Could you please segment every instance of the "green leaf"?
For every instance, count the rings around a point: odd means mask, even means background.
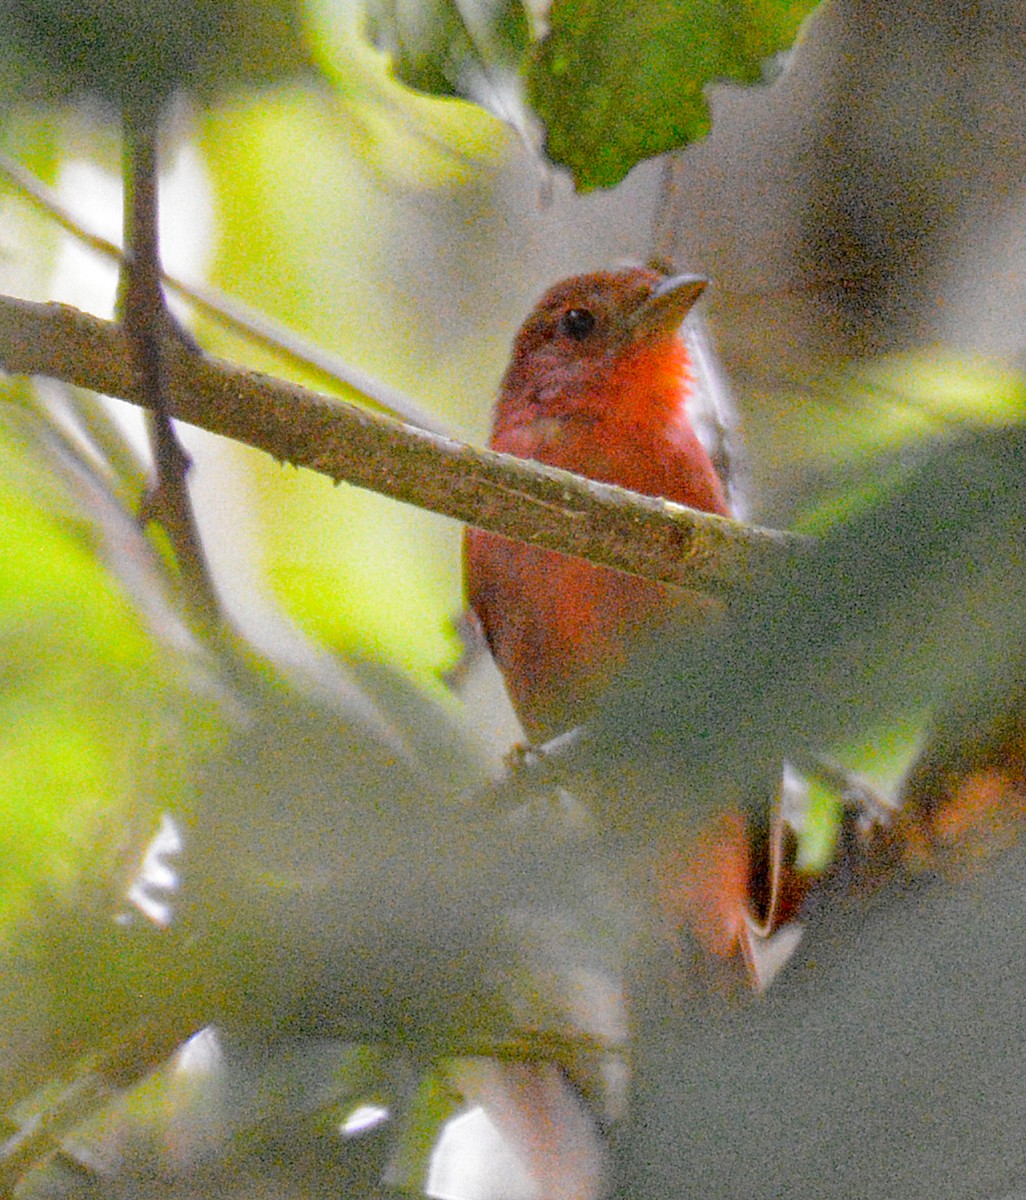
[[[808,802],[804,814],[804,826],[800,833],[796,865],[800,871],[816,874],[825,870],[834,857],[838,837],[840,833],[843,808],[836,794],[813,779],[808,785]]]
[[[703,137],[710,127],[704,87],[715,79],[754,83],[761,79],[764,59],[790,46],[803,19],[815,8],[814,0],[651,0],[629,5],[608,4],[598,0],[556,0],[550,15],[550,35],[535,48],[527,73],[529,100],[547,127],[547,156],[570,169],[579,191],[615,185],[640,161]]]

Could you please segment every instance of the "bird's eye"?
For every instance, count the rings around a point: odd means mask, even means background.
[[[596,321],[594,314],[590,310],[583,308],[570,308],[560,318],[558,326],[560,332],[577,341],[583,341],[589,336],[595,327]]]

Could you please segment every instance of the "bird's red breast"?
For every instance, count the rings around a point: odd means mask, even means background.
[[[650,269],[634,268],[577,276],[558,284],[544,295],[518,332],[493,414],[491,448],[570,470],[595,479],[723,515],[728,512],[723,487],[684,410],[693,382],[686,346],[679,334],[679,325],[703,286],[690,276],[671,280]],[[599,693],[623,665],[632,642],[689,598],[685,592],[472,528],[465,537],[465,567],[468,601],[477,615],[527,735],[539,742],[585,719]]]

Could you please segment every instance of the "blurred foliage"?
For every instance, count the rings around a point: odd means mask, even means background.
[[[138,494],[139,477],[112,475],[113,465],[57,393],[48,416],[31,390],[8,383],[0,406],[2,609],[3,746],[0,803],[3,813],[0,951],[6,1054],[0,1072],[6,1094],[67,1068],[70,1056],[118,1037],[155,1004],[155,979],[175,977],[160,941],[131,919],[127,896],[162,808],[189,809],[192,771],[219,738],[218,687],[174,601],[173,585],[124,505],[124,495]]]
[[[504,867],[508,839],[469,856],[476,873],[457,880],[472,832],[458,797],[484,777],[459,728],[402,677],[383,669],[327,681],[282,676],[241,645],[200,645],[177,611],[173,581],[124,506],[142,483],[135,458],[87,400],[59,391],[45,408],[33,389],[11,386],[0,409],[3,585],[0,589],[4,726],[0,919],[0,1007],[5,1043],[0,1090],[25,1102],[8,1115],[14,1127],[34,1127],[41,1111],[55,1130],[97,1114],[69,1143],[70,1163],[82,1155],[88,1171],[73,1183],[105,1176],[113,1189],[130,1188],[151,1169],[155,1138],[170,1135],[178,1150],[161,1171],[195,1180],[212,1154],[229,1170],[237,1140],[268,1138],[287,1116],[307,1137],[324,1109],[364,1102],[382,1089],[381,1070],[351,1045],[315,1040],[296,1056],[267,1049],[284,1027],[307,1039],[347,1032],[368,1040],[481,1040],[504,1018],[496,1001],[479,996],[479,981],[494,976],[478,959],[495,944],[495,908],[469,903],[484,874]],[[113,1073],[131,1085],[203,1024],[215,1018],[239,1032],[240,1046],[208,1063],[198,1099],[177,1067],[121,1097],[102,1066],[110,1052],[129,1063]],[[317,1159],[328,1187],[328,1154],[347,1178],[361,1169],[363,1142],[344,1154],[337,1114]],[[423,952],[393,956],[388,943],[400,894],[403,928]],[[429,1146],[437,1124],[436,1104],[425,1117],[411,1116],[410,1137]],[[455,899],[453,929],[433,909],[440,883]],[[41,1194],[68,1186],[62,1169],[33,1179]],[[246,1091],[276,1089],[272,1115]],[[361,984],[350,974],[354,963],[371,964],[385,958]]]
[[[363,368],[415,394],[430,394],[432,373],[465,379],[470,396],[482,366],[472,360],[473,344],[459,344],[443,358],[429,328],[412,320],[403,337],[396,339],[392,322],[405,285],[390,269],[389,225],[381,214],[394,212],[394,192],[409,183],[414,165],[406,154],[398,176],[381,178],[339,130],[339,112],[313,91],[294,89],[240,103],[206,118],[203,133],[223,231],[210,272],[241,298],[322,345],[331,346]],[[438,696],[440,670],[459,653],[449,619],[461,604],[455,561],[457,532],[430,514],[400,508],[372,494],[333,487],[326,479],[284,469],[258,455],[239,450],[235,456],[245,476],[246,510],[258,517],[257,561],[275,602],[325,645],[400,663]],[[420,164],[436,187],[451,185],[451,152],[437,140],[437,126],[424,131],[417,120],[405,128],[421,148]],[[238,344],[213,327],[203,331],[206,344],[238,353]],[[247,360],[264,369],[280,370],[279,363],[246,347]],[[420,107],[439,108],[447,102],[420,100]]]
[[[783,758],[824,752],[893,786],[927,717],[970,710],[979,728],[1021,684],[1025,464],[1023,380],[995,365],[934,352],[884,359],[809,385],[794,428],[786,431],[794,461],[814,462],[822,486],[806,502],[797,526],[820,539],[763,592],[713,632],[679,630],[643,655],[609,695],[598,722],[562,756],[560,789],[541,783],[507,823],[502,789],[491,793],[472,729],[440,679],[459,651],[449,618],[460,609],[457,531],[424,514],[237,449],[197,442],[216,573],[231,614],[260,625],[266,662],[242,638],[201,646],[176,609],[172,581],[129,515],[144,474],[123,432],[90,400],[7,383],[0,401],[0,1081],[11,1096],[27,1097],[13,1124],[30,1129],[68,1078],[88,1077],[94,1057],[154,1021],[165,1040],[154,1073],[122,1094],[108,1083],[100,1114],[26,1183],[26,1195],[250,1193],[274,1179],[284,1194],[378,1194],[382,1175],[418,1187],[439,1127],[456,1103],[431,1056],[471,1052],[524,1029],[556,1046],[615,1042],[624,959],[635,951],[637,861],[672,824],[738,798],[760,817]],[[67,100],[89,90],[107,102],[166,97],[188,83],[208,107],[182,107],[168,127],[203,155],[186,186],[211,190],[220,228],[193,251],[218,284],[395,386],[423,397],[454,427],[479,426],[507,345],[514,312],[573,241],[557,246],[536,197],[501,176],[513,142],[484,104],[530,140],[527,99],[546,124],[549,156],[570,167],[580,190],[621,180],[643,158],[701,136],[708,124],[703,88],[718,77],[751,82],[792,39],[812,4],[554,4],[546,27],[518,3],[0,4],[3,147],[58,184],[79,157],[115,163],[113,141],[89,108],[32,107],[26,97]],[[0,215],[2,289],[45,296],[67,251],[45,222],[5,196]],[[647,978],[633,998],[647,1056],[657,1061],[639,1089],[654,1118],[707,1108],[661,1068]],[[814,787],[800,853],[805,866],[829,864],[841,826],[834,793]],[[386,1127],[348,1142],[340,1127],[349,1111],[366,1100],[390,1108]],[[204,346],[279,370],[269,355],[208,324],[197,330]],[[812,1056],[829,1092],[843,1095],[846,1064]],[[769,1060],[792,1044],[793,1025],[766,1022]],[[602,254],[613,257],[628,240],[597,212]],[[743,1062],[725,1086],[704,1084],[726,1097],[748,1096]],[[138,905],[139,890],[167,907],[167,927]],[[222,1025],[207,1045],[186,1039],[204,1022]],[[829,1023],[813,996],[796,1019]],[[608,1062],[573,1077],[604,1095],[597,1083]],[[181,844],[159,840],[171,816]]]
[[[306,59],[298,38],[298,11],[294,0],[279,0],[255,6],[228,0],[166,0],[141,6],[133,0],[82,0],[72,6],[50,0],[6,0],[0,9],[0,96],[59,98],[93,92],[108,101],[132,106],[161,104],[184,86],[218,91],[301,70]]]
[[[731,1200],[817,1200],[825,1194],[868,1200],[927,1200],[1009,1195],[1026,1170],[1026,1158],[1019,1133],[1026,1111],[1026,1052],[1013,1015],[1023,984],[1026,920],[1026,865],[1021,844],[990,869],[956,885],[949,879],[901,881],[862,900],[828,904],[783,974],[757,1004],[678,1002],[665,975],[653,974],[639,1003],[634,1100],[622,1138],[616,1195],[668,1200],[687,1193],[689,1182],[699,1179],[706,1194]]]
[[[569,168],[580,191],[616,185],[638,162],[704,137],[710,127],[704,87],[718,80],[759,83],[772,56],[790,47],[804,18],[816,7],[816,0],[786,0],[738,5],[711,0],[673,4],[660,0],[628,5],[599,5],[592,0],[558,0],[536,17],[521,0],[423,3],[365,0],[367,33],[392,54],[397,75],[410,86],[440,95],[463,95],[485,105],[528,137],[527,107],[545,126],[545,152],[553,162]]]
[[[468,180],[484,161],[494,159],[496,147],[494,123],[477,107],[419,96],[396,80],[413,83],[400,57],[396,73],[393,57],[369,46],[360,23],[358,6],[331,0],[308,0],[305,7],[308,36],[315,60],[334,90],[343,116],[341,135],[351,140],[363,165],[378,166],[390,178],[407,186],[429,186]],[[435,31],[434,22],[415,5],[405,7],[424,32]]]
[[[824,380],[818,390],[813,384],[810,400],[785,434],[829,479],[827,494],[818,496],[796,517],[796,528],[809,533],[826,532],[841,519],[885,495],[894,472],[902,470],[910,452],[923,443],[955,434],[964,427],[999,429],[1021,423],[1026,413],[1026,395],[1020,375],[986,359],[955,355],[938,348],[929,351],[886,357],[846,372],[842,377]]]
[[[166,736],[173,745],[190,728],[188,687],[172,701],[157,665],[166,651],[135,596],[125,591],[101,556],[109,549],[86,510],[103,484],[96,480],[76,481],[60,441],[46,426],[9,383],[3,399],[2,543],[0,598],[4,642],[3,849],[5,906],[46,878],[48,889],[60,895],[80,877],[84,857],[109,841],[101,832],[110,822],[115,829],[127,812],[154,799],[164,788],[151,777],[149,757]],[[185,635],[168,606],[166,637],[181,654]],[[111,522],[130,521],[103,493]],[[142,562],[124,564],[141,575],[148,567]],[[133,553],[145,556],[145,545],[139,541]]]
[[[761,805],[781,759],[827,753],[873,775],[889,775],[908,758],[907,740],[927,714],[971,697],[986,697],[991,711],[1019,687],[1017,648],[1026,638],[1021,598],[1026,591],[1026,519],[1021,482],[1026,462],[1026,426],[1021,379],[984,364],[977,370],[926,355],[918,372],[908,358],[874,364],[832,393],[835,404],[850,394],[853,407],[845,409],[854,446],[848,490],[822,507],[814,523],[819,540],[796,553],[771,586],[749,599],[721,630],[682,629],[650,649],[609,692],[604,712],[574,751],[602,776],[606,761],[645,775],[646,791],[627,808],[611,796],[610,820],[638,834],[658,827],[680,809],[680,778],[687,777],[690,802],[700,811],[714,810],[730,795]],[[878,428],[882,415],[907,432],[903,439],[884,438],[876,445],[859,429],[860,411],[867,429]],[[944,381],[931,404],[923,397],[931,379]],[[924,409],[938,415],[922,421]],[[977,721],[972,734],[985,736]]]
[[[366,34],[388,53],[398,78],[410,87],[435,94],[461,96],[471,98],[524,134],[527,122],[518,75],[520,62],[528,46],[531,32],[526,7],[520,0],[482,0],[415,3],[371,0],[366,6]]]

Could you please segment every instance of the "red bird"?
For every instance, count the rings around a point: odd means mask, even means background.
[[[729,514],[724,488],[684,409],[693,384],[689,355],[678,328],[706,285],[695,276],[666,276],[653,269],[631,268],[578,276],[555,285],[541,299],[518,332],[494,411],[490,448],[563,468],[589,477],[721,515]],[[624,663],[632,642],[689,597],[685,592],[477,529],[468,529],[465,542],[465,575],[469,604],[479,620],[525,732],[535,744],[586,719],[597,696]]]
[[[706,286],[695,276],[666,276],[654,269],[632,268],[577,276],[556,285],[542,297],[517,334],[493,414],[490,447],[720,515],[730,515],[724,488],[684,409],[695,382],[680,325]],[[465,575],[469,604],[477,616],[527,735],[536,744],[586,719],[600,693],[623,666],[635,639],[690,603],[699,619],[708,613],[701,600],[684,591],[474,528],[465,537]],[[762,981],[755,950],[758,939],[788,917],[775,901],[793,875],[771,848],[759,849],[742,811],[730,804],[695,823],[683,804],[680,825],[660,835],[649,864],[659,909],[672,928],[686,930],[715,961],[742,957],[750,982]]]

